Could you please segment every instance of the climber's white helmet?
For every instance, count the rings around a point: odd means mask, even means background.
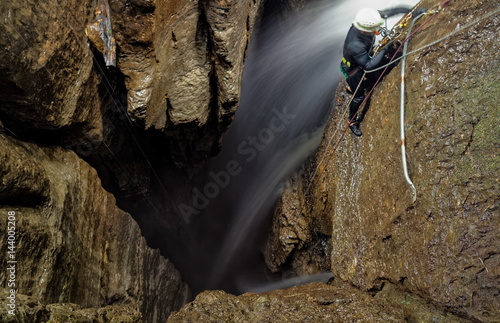
[[[373,8],[364,8],[359,11],[356,15],[353,24],[357,29],[362,31],[369,32],[375,32],[380,28],[384,21],[379,12],[379,11]]]

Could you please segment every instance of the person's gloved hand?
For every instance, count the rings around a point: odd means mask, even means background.
[[[424,13],[425,13],[429,10],[427,8],[423,7],[416,9],[413,14],[413,17],[417,17]]]

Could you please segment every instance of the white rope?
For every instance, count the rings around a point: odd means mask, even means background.
[[[402,56],[384,65],[372,70],[365,71],[365,74],[372,73],[380,70],[400,60],[404,59],[408,56],[433,46],[474,25],[500,12],[500,8],[497,9],[457,29],[443,37],[440,38],[422,47],[412,51],[405,54],[406,48],[404,48]],[[406,166],[406,155],[404,143],[404,109],[401,113],[401,121],[400,121],[402,132],[401,138],[404,151],[402,151],[402,156],[403,162]],[[323,156],[320,161],[316,166],[314,172],[310,178],[310,182],[306,190],[306,193],[310,188],[318,171],[318,167],[327,156]],[[405,177],[409,179],[407,181],[412,188],[413,194],[413,202],[417,201],[416,200],[416,190],[413,184],[409,178],[408,173],[406,167],[404,169]],[[403,80],[401,91],[402,94],[401,99],[401,104],[404,104],[404,77],[404,70],[402,67],[402,82]],[[326,148],[330,145],[337,132],[335,131],[329,139]],[[354,93],[356,93],[360,87],[358,83],[358,87]],[[349,103],[353,100],[354,94],[349,102]],[[407,42],[405,42],[404,46],[407,47]],[[420,17],[419,15],[415,20]],[[404,60],[403,65],[404,67]]]
[[[403,57],[401,65],[401,75],[400,98],[400,128],[401,148],[402,164],[404,176],[405,179],[412,191],[413,203],[415,203],[417,199],[417,194],[416,189],[409,175],[408,170],[406,156],[405,128],[405,124],[404,120],[405,110],[405,67],[406,59]],[[417,20],[423,15],[421,15],[413,19],[408,33],[411,34],[411,30],[416,20]],[[403,49],[403,56],[405,56],[407,49],[409,41],[405,41]]]

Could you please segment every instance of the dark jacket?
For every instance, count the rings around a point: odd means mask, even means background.
[[[352,25],[348,33],[344,44],[343,55],[345,59],[348,63],[344,62],[343,67],[346,72],[348,72],[356,67],[360,67],[364,70],[370,70],[376,68],[381,61],[385,52],[384,50],[380,52],[373,58],[370,56],[372,51],[375,40],[375,35],[366,34],[357,29]]]

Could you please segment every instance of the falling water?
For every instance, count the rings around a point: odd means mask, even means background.
[[[268,233],[273,210],[285,180],[319,145],[326,120],[330,112],[334,92],[342,76],[338,68],[342,53],[342,44],[356,12],[360,8],[369,6],[381,9],[404,3],[413,4],[417,1],[389,1],[332,0],[311,2],[296,14],[290,14],[284,19],[265,20],[260,31],[252,40],[243,77],[243,86],[240,105],[233,123],[224,137],[222,151],[210,164],[198,186],[198,204],[203,204],[201,212],[190,219],[199,234],[201,252],[197,254],[197,266],[205,268],[205,275],[200,275],[197,289],[208,289],[219,288],[238,293],[253,284],[261,285],[270,280],[259,251]]]

